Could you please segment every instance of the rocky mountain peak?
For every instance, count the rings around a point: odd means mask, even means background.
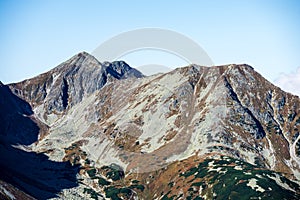
[[[127,78],[131,77],[140,78],[144,76],[142,73],[135,69],[131,67],[124,61],[117,61],[109,62],[105,61],[101,64],[95,57],[91,55],[86,52],[80,52],[68,60],[52,70],[51,71],[57,72],[58,71],[62,72],[67,71],[66,75],[68,75],[72,74],[72,71],[76,71],[79,70],[76,68],[83,68],[82,71],[88,71],[92,69],[90,68],[97,67],[103,67],[105,72],[114,78],[118,79]]]
[[[132,68],[123,61],[115,61],[111,63],[107,62],[102,64],[93,56],[85,52],[81,52],[71,58],[50,71],[30,79],[17,83],[9,85],[14,94],[28,101],[34,107],[38,107],[45,110],[47,114],[56,113],[60,113],[78,103],[82,101],[82,99],[90,95],[104,86],[108,82],[112,82],[116,80],[127,78],[139,78],[143,77],[142,73]]]

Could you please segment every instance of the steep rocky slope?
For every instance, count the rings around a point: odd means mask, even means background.
[[[300,108],[300,98],[285,92],[271,84],[248,65],[232,65],[208,67],[192,65],[174,70],[168,73],[145,77],[138,71],[128,66],[125,62],[101,63],[87,53],[80,53],[52,70],[36,77],[19,83],[0,86],[1,97],[0,101],[1,137],[1,171],[8,172],[0,178],[39,199],[56,198],[99,199],[103,198],[122,199],[224,199],[240,197],[246,198],[299,199],[300,161]],[[22,160],[24,164],[16,165],[18,160]]]

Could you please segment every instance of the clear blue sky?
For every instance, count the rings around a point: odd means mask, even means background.
[[[80,51],[92,52],[96,47],[106,40],[122,32],[145,27],[153,27],[169,29],[185,35],[197,42],[208,54],[215,64],[242,63],[247,63],[251,65],[271,81],[277,78],[281,72],[288,73],[295,71],[300,65],[300,1],[294,0],[244,0],[180,1],[172,0],[158,1],[154,0],[148,1],[93,1],[89,0],[65,1],[52,0],[47,1],[15,0],[2,1],[0,3],[0,80],[5,83],[15,82],[37,75],[54,67]],[[130,57],[137,59],[128,61],[131,65],[146,64],[142,57],[147,57],[138,55]],[[160,59],[165,56],[157,56],[155,63],[167,64]],[[171,65],[177,64],[170,60]]]

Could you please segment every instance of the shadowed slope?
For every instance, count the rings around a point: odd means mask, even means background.
[[[0,153],[1,157],[0,162],[0,179],[12,184],[22,190],[34,197],[40,199],[46,199],[55,197],[62,189],[76,187],[77,185],[76,175],[79,170],[78,166],[73,166],[68,162],[57,162],[49,160],[46,155],[33,152],[28,152],[24,150],[13,147],[12,145],[28,145],[36,141],[37,141],[40,129],[31,116],[33,113],[29,104],[13,94],[6,85],[0,85],[0,117],[1,121],[0,128]]]

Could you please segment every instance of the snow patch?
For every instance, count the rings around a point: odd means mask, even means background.
[[[265,190],[261,187],[258,185],[257,184],[257,179],[253,178],[251,178],[247,184],[247,186],[251,187],[252,189],[257,191],[260,192],[264,192]]]
[[[240,166],[235,166],[234,169],[237,170],[242,170],[244,169]]]
[[[279,185],[285,189],[288,190],[295,192],[295,190],[293,190],[293,189],[288,186],[290,185],[286,185],[288,184],[282,182],[279,175],[277,174],[273,174],[276,176],[274,177],[267,174],[267,176],[271,179],[272,179]]]
[[[266,138],[268,142],[269,148],[270,149],[266,148],[263,148],[263,153],[262,151],[264,158],[266,158],[271,167],[271,169],[274,169],[275,167],[276,162],[275,151],[271,142],[269,138],[268,139],[268,134],[266,134]]]
[[[14,195],[11,193],[5,188],[1,185],[0,186],[0,190],[12,200],[15,200],[16,199]]]

